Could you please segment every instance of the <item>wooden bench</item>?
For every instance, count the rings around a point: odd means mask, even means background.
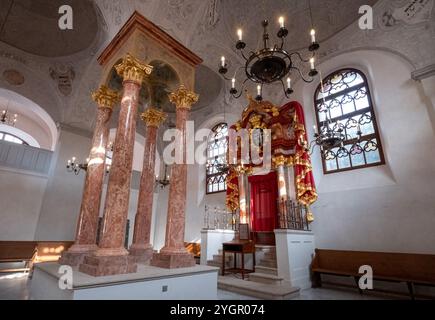
[[[373,271],[373,280],[393,282],[402,282],[407,284],[411,298],[415,300],[415,294],[414,285],[435,286],[435,255],[418,254],[396,253],[367,252],[353,251],[324,250],[316,249],[314,258],[311,267],[313,279],[313,287],[322,287],[321,274],[351,277],[355,279],[358,287],[359,279],[363,276],[359,272],[360,267],[366,265],[372,267]]]
[[[0,273],[20,272],[30,271],[32,262],[36,253],[36,247],[37,243],[32,241],[0,241],[0,263],[17,263],[24,262],[25,264],[24,268],[14,269],[0,269]]]

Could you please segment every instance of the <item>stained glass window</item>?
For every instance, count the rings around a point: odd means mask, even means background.
[[[341,128],[346,136],[346,140],[343,145],[349,152],[349,154],[339,152],[339,148],[333,149],[326,152],[323,161],[324,173],[332,173],[380,165],[385,163],[375,115],[369,87],[366,77],[362,72],[354,69],[344,69],[335,72],[323,80],[323,93],[321,85],[317,88],[315,95],[315,104],[318,127],[321,132],[326,132],[326,128],[327,119],[331,119],[334,124]],[[361,140],[358,146],[358,132],[361,131]]]
[[[226,123],[221,123],[213,128],[212,132],[208,140],[207,154],[206,177],[206,188],[207,194],[209,194],[226,191],[226,180],[227,172],[223,171],[221,165],[226,164],[226,159],[228,148],[228,127]]]

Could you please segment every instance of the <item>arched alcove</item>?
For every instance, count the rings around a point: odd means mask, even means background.
[[[54,150],[58,139],[58,130],[56,124],[50,116],[44,109],[34,102],[15,92],[0,88],[0,109],[3,110],[7,109],[14,114],[18,114],[18,121],[15,128],[11,128],[13,134],[20,137],[22,136],[30,145],[43,148],[49,150]]]

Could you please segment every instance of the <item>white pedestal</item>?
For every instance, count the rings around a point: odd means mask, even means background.
[[[310,272],[310,267],[315,251],[315,240],[314,233],[301,231],[287,230],[275,230],[278,271],[279,276],[290,282],[292,286],[301,288],[302,289],[307,289],[311,287]]]
[[[59,280],[63,276],[58,273],[60,267],[59,263],[44,263],[35,266],[30,289],[30,299],[35,300],[217,300],[217,286],[218,268],[198,266],[192,268],[176,269],[169,270],[142,265],[138,265],[138,272],[134,274],[129,274],[116,276],[94,277],[79,272],[73,268],[72,289],[60,290]]]
[[[207,261],[213,260],[213,255],[217,255],[219,250],[222,249],[222,244],[228,242],[233,241],[235,236],[235,231],[229,230],[201,230],[201,259],[200,261],[201,265],[207,265]]]

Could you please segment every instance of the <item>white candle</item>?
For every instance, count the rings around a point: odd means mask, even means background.
[[[315,68],[315,60],[316,59],[312,58],[310,59],[311,69],[312,70],[316,69]]]
[[[280,28],[284,28],[285,26],[285,21],[284,17],[280,16],[282,17],[279,17],[279,20]]]
[[[225,57],[223,56],[221,57],[222,67],[225,67],[226,61]]]
[[[238,31],[237,32],[239,41],[242,41],[243,37],[243,33],[242,29],[238,29]]]
[[[291,89],[291,79],[289,76],[287,79],[287,85],[288,89]]]
[[[257,95],[260,96],[261,96],[261,85],[258,85],[257,88]]]
[[[71,160],[68,160],[68,166],[72,165],[71,164]]]
[[[235,84],[236,80],[234,77],[232,80],[232,88],[234,89],[235,88]]]
[[[75,163],[76,159],[76,157],[73,157],[72,159],[72,163]]]
[[[312,29],[310,35],[311,33],[311,39],[312,43],[315,43],[316,41],[316,36],[315,38],[316,32],[314,29]]]
[[[313,126],[314,132],[315,133],[317,133],[317,126],[315,125]]]

